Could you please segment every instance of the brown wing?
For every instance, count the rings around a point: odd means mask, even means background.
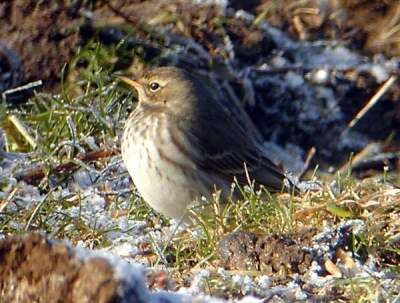
[[[249,183],[246,174],[246,168],[251,180],[263,185],[271,190],[280,191],[283,187],[284,174],[276,165],[269,160],[265,152],[261,147],[260,136],[249,117],[239,105],[226,101],[216,86],[206,85],[206,80],[199,78],[195,79],[187,75],[190,85],[194,92],[189,96],[185,96],[185,105],[190,104],[188,111],[179,118],[173,125],[177,125],[177,133],[183,133],[187,141],[182,146],[189,146],[193,148],[187,148],[187,152],[191,153],[191,158],[199,169],[218,177],[230,183],[236,178],[241,186]]]
[[[283,187],[284,174],[267,156],[256,139],[256,135],[249,129],[243,126],[238,119],[248,119],[248,116],[240,117],[232,117],[226,109],[216,107],[219,111],[209,112],[205,117],[192,119],[190,123],[186,123],[185,127],[180,127],[180,132],[185,132],[185,136],[193,147],[192,150],[192,158],[198,167],[208,173],[213,174],[231,183],[235,177],[241,186],[248,184],[248,179],[246,175],[246,168],[251,180],[263,185],[273,191],[280,191]],[[221,123],[222,119],[226,122]]]
[[[278,191],[283,188],[283,181],[285,177],[281,170],[261,152],[259,148],[241,140],[247,138],[236,135],[232,136],[225,134],[220,138],[215,132],[211,135],[208,135],[207,138],[197,138],[199,149],[201,153],[195,163],[202,169],[208,173],[217,175],[229,182],[233,182],[235,177],[241,186],[248,184],[248,175],[250,180],[262,185],[266,186],[269,190]],[[221,143],[221,146],[216,145],[212,146],[214,139]],[[203,145],[203,149],[199,148]],[[210,137],[214,137],[212,140]]]

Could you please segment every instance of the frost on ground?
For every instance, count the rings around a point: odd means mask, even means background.
[[[5,136],[0,129],[0,211],[1,265],[11,264],[18,252],[26,255],[38,247],[37,262],[18,264],[28,272],[34,272],[36,285],[21,284],[21,295],[41,290],[53,270],[62,274],[52,281],[81,281],[83,287],[67,287],[63,290],[70,295],[97,294],[97,289],[86,289],[84,281],[98,278],[98,286],[107,281],[106,295],[133,296],[140,302],[273,302],[325,300],[353,295],[355,286],[364,297],[377,299],[397,298],[400,292],[396,267],[399,262],[399,212],[400,190],[384,179],[370,184],[358,181],[348,187],[339,177],[327,187],[304,183],[304,193],[298,197],[283,196],[281,203],[289,208],[286,214],[277,207],[269,218],[278,222],[279,233],[273,228],[267,236],[240,232],[222,234],[213,251],[202,251],[201,258],[192,252],[208,237],[212,239],[217,233],[205,233],[203,229],[178,228],[149,210],[134,190],[131,181],[119,156],[87,162],[65,156],[73,149],[84,153],[116,145],[81,134],[75,136],[76,127],[69,140],[61,138],[61,143],[52,145],[52,155],[7,153]],[[309,147],[316,146],[322,159],[338,161],[350,151],[361,151],[376,134],[365,119],[363,128],[344,131],[355,112],[386,81],[398,71],[398,58],[387,59],[379,55],[369,58],[359,55],[337,42],[298,42],[247,12],[227,8],[228,1],[194,1],[205,3],[216,3],[223,8],[223,19],[232,23],[219,34],[200,42],[159,29],[155,38],[146,32],[146,40],[134,40],[134,46],[146,44],[140,54],[150,49],[159,56],[153,61],[195,69],[220,86],[219,92],[232,102],[242,102],[268,142],[264,144],[273,160],[295,174],[301,174],[305,168],[304,159]],[[58,95],[55,112],[101,112],[92,104],[86,107],[80,103],[87,95],[72,98],[75,109]],[[45,240],[36,234],[19,239],[8,236],[39,230],[52,238],[66,239],[78,248]],[[372,225],[382,237],[382,251],[368,250],[376,239],[365,237]],[[10,284],[24,278],[18,267],[1,267]],[[127,34],[118,27],[101,34],[122,44]],[[121,116],[112,121],[112,113],[100,118],[111,129],[120,132]],[[51,171],[60,161],[74,161],[74,169],[57,172]],[[215,69],[209,70],[212,52],[227,54]],[[287,232],[288,222],[296,227],[311,227],[315,229],[304,234]],[[33,181],[23,177],[28,170],[37,171],[40,166],[44,176]],[[115,88],[115,82],[99,88],[96,102]],[[249,46],[239,38],[247,36],[254,31],[259,39]],[[52,258],[43,263],[43,256],[56,256],[62,268],[50,266]],[[393,111],[383,123],[385,131],[394,125]],[[77,91],[81,93],[93,84],[78,78],[83,84]],[[372,154],[379,154],[383,147],[377,142]],[[255,201],[251,195],[242,205],[247,206]],[[111,109],[122,100],[118,99],[106,105]],[[0,278],[0,286],[6,291],[6,280]],[[68,126],[73,130],[73,119],[68,115]],[[199,30],[201,39],[207,39],[208,35]],[[381,118],[379,110],[370,120]],[[38,122],[46,115],[37,112]],[[210,9],[211,19],[219,17]],[[188,238],[195,244],[185,247]],[[225,23],[209,22],[209,26]],[[151,8],[147,14],[159,11]],[[86,14],[89,22],[92,14]]]
[[[354,279],[379,280],[381,284],[376,290],[378,292],[399,288],[395,285],[396,277],[388,271],[380,269],[375,258],[358,256],[347,252],[351,238],[363,234],[366,228],[365,222],[361,220],[346,220],[337,225],[327,225],[322,231],[309,233],[299,242],[289,235],[262,239],[247,247],[244,254],[243,249],[247,238],[233,238],[235,243],[231,244],[228,239],[224,246],[226,256],[230,261],[209,268],[197,269],[187,275],[185,286],[174,282],[172,277],[164,277],[165,281],[160,278],[162,272],[172,270],[167,267],[168,261],[163,253],[171,235],[180,231],[174,226],[153,225],[150,229],[145,219],[142,221],[128,217],[132,206],[128,196],[131,185],[119,156],[109,160],[113,173],[108,174],[91,168],[90,172],[83,168],[75,172],[68,183],[53,189],[51,196],[56,201],[68,201],[54,206],[46,221],[50,233],[63,228],[65,233],[76,233],[76,225],[67,222],[77,221],[94,234],[101,234],[101,249],[88,250],[96,246],[96,241],[74,238],[78,249],[68,244],[67,249],[84,264],[95,257],[105,258],[107,264],[111,266],[112,275],[118,285],[118,295],[122,298],[138,297],[138,302],[227,302],[206,295],[211,282],[223,298],[230,292],[235,294],[230,302],[298,301],[335,296],[329,290],[339,282]],[[37,224],[35,216],[45,205],[49,195],[41,193],[37,187],[11,179],[2,194],[2,221],[17,211],[31,212],[28,222],[23,226],[14,218],[6,225],[10,230],[33,229]],[[4,175],[12,176],[12,172],[18,165],[8,165],[4,159],[2,163]],[[108,194],[119,195],[119,200],[110,202]],[[154,255],[158,258],[163,266],[154,266]],[[7,253],[1,253],[2,264],[8,260]],[[302,254],[306,259],[296,259],[296,253]],[[10,232],[3,230],[1,236],[7,236]],[[288,271],[286,275],[282,276],[283,267]],[[23,284],[24,290],[33,286]],[[304,260],[296,265],[293,260]],[[194,233],[191,237],[199,237],[202,235]],[[323,295],[316,295],[322,290],[326,291]],[[89,266],[104,266],[100,263]],[[46,241],[35,239],[36,243]],[[91,275],[98,269],[91,269]],[[167,294],[160,290],[169,290]],[[25,165],[24,159],[20,165]],[[15,241],[25,241],[20,238]],[[241,266],[248,263],[248,267]]]
[[[62,298],[66,301],[76,302],[83,297],[89,297],[93,302],[113,300],[120,302],[211,302],[228,302],[223,300],[204,295],[211,277],[211,272],[203,269],[193,276],[190,287],[181,287],[175,292],[168,292],[157,290],[150,292],[145,283],[145,267],[126,261],[111,253],[101,250],[89,250],[81,248],[75,248],[69,244],[51,240],[39,234],[32,234],[24,236],[14,236],[0,241],[0,253],[2,267],[1,276],[0,291],[2,298],[10,302],[26,301],[28,297],[32,300],[47,300],[52,303]],[[339,277],[329,276],[321,276],[322,268],[313,260],[307,283],[299,277],[293,277],[292,281],[284,285],[271,286],[271,277],[262,275],[255,278],[247,275],[230,273],[220,268],[216,274],[223,283],[235,289],[243,294],[242,300],[229,300],[229,302],[265,302],[269,300],[276,301],[303,301],[313,299],[311,293],[312,287],[320,289],[325,287],[329,289],[335,285],[335,280]],[[380,279],[382,290],[393,288],[395,281],[388,273],[378,273],[374,267],[373,262],[365,262],[362,266],[359,262],[352,268],[347,268],[347,275],[353,278]],[[316,242],[351,226],[357,226],[364,223],[353,221],[343,223],[335,232],[332,228],[313,238]],[[320,247],[316,246],[311,249],[319,254],[323,251],[330,252],[329,246],[336,245],[326,243]],[[27,280],[27,272],[32,272],[33,276]]]
[[[144,269],[138,265],[131,264],[107,252],[93,251],[80,248],[75,248],[69,244],[50,240],[38,234],[31,234],[20,237],[16,236],[0,241],[1,263],[2,264],[0,290],[2,300],[9,302],[43,301],[48,302],[80,302],[85,298],[92,302],[132,302],[145,303],[190,302],[222,302],[218,300],[210,299],[206,301],[200,298],[196,298],[181,294],[168,293],[161,291],[150,293],[144,282]],[[33,273],[28,275],[27,271]]]

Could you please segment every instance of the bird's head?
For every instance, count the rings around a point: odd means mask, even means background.
[[[143,74],[143,76],[135,80],[121,76],[118,78],[137,90],[139,103],[157,106],[163,108],[168,108],[185,107],[185,103],[189,103],[196,96],[194,83],[192,78],[182,69],[174,67],[160,67],[149,71]]]

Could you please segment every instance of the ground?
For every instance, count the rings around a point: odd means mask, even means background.
[[[10,1],[0,4],[0,90],[2,94],[0,110],[0,227],[1,297],[16,301],[56,301],[61,297],[66,301],[138,302],[219,302],[217,298],[240,302],[275,302],[299,300],[396,301],[399,295],[400,225],[399,125],[400,121],[398,67],[400,63],[398,35],[400,5],[395,1],[330,1],[328,6],[318,1],[220,1],[203,3],[173,0],[169,1],[138,1],[128,4],[117,1],[24,1]],[[217,193],[210,203],[215,212],[207,215],[193,208],[194,224],[183,228],[151,210],[136,192],[119,154],[119,140],[124,121],[135,105],[136,95],[117,81],[114,74],[137,75],[144,69],[158,65],[175,65],[196,70],[206,76],[226,102],[238,102],[251,117],[265,140],[265,147],[275,162],[305,180],[312,180],[301,194],[257,191],[250,186],[242,189],[243,198],[221,207]],[[50,286],[54,292],[42,291]]]

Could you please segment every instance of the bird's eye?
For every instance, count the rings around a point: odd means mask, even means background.
[[[154,92],[160,89],[162,87],[158,84],[160,83],[155,82],[151,82],[149,85],[151,91]]]

